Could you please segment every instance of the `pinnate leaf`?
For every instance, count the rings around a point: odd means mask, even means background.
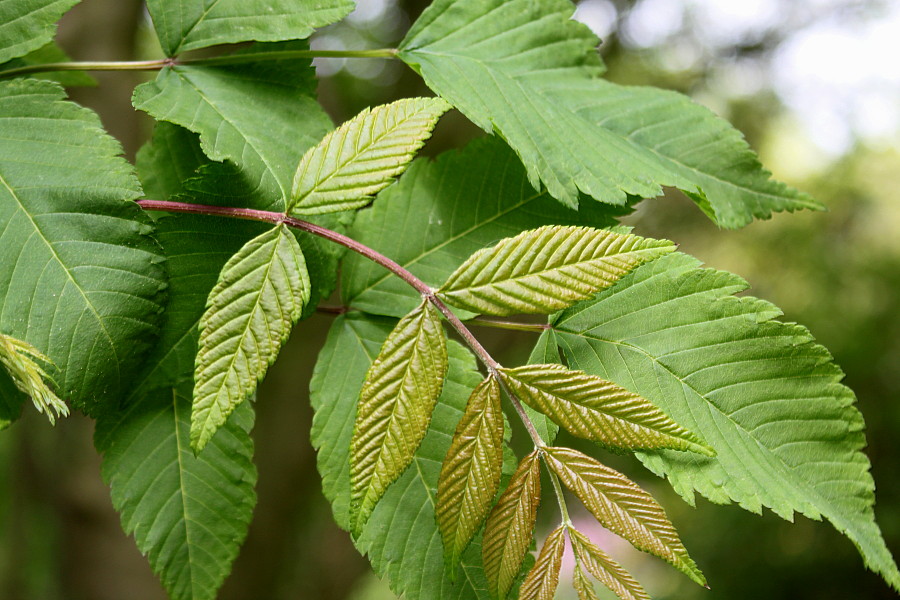
[[[49,359],[28,343],[13,338],[0,333],[0,363],[12,380],[17,389],[22,393],[30,397],[35,407],[39,413],[45,413],[50,422],[55,425],[56,416],[68,416],[69,410],[65,403],[59,399],[49,385],[49,377],[37,361],[49,363]]]
[[[457,427],[443,463],[437,489],[435,513],[441,531],[445,552],[445,559],[451,578],[454,577],[459,559],[487,515],[499,486],[503,460],[503,448],[504,426],[499,381],[493,376],[489,376],[475,388],[470,397],[464,414]]]
[[[628,193],[646,198],[660,195],[662,186],[678,187],[692,196],[709,216],[725,227],[738,227],[757,217],[767,218],[774,211],[821,207],[814,200],[784,185],[772,182],[740,134],[706,109],[675,93],[617,86],[598,79],[604,69],[595,50],[598,40],[585,25],[571,20],[574,5],[567,0],[436,0],[419,18],[401,44],[399,57],[419,72],[429,86],[486,131],[499,133],[518,153],[536,190],[542,181],[551,195],[570,207],[578,203],[579,190],[605,203],[623,204]]]
[[[559,577],[565,545],[565,536],[566,528],[561,525],[548,535],[534,565],[527,575],[520,589],[519,600],[552,600],[559,583]]]
[[[540,364],[500,370],[503,380],[520,399],[533,408],[545,414],[572,434],[610,446],[629,449],[668,448],[694,451],[711,457],[715,453],[693,434],[676,423],[645,399],[601,378],[554,364]]]
[[[310,284],[302,251],[294,235],[283,225],[278,225],[251,240],[228,261],[209,297],[206,310],[200,323],[201,331],[196,363],[193,412],[191,426],[191,445],[198,451],[202,449],[236,406],[251,395],[287,339],[309,296]]]
[[[573,528],[569,528],[569,534],[577,562],[581,565],[604,585],[612,591],[622,600],[650,600],[650,597],[636,580],[615,561],[593,543],[583,534]],[[592,587],[583,575],[584,581],[581,585],[588,587],[593,591]],[[576,576],[575,588],[580,588]]]
[[[559,447],[549,447],[544,450],[544,456],[549,467],[576,496],[604,527],[624,538],[637,548],[655,555],[669,562],[699,584],[705,585],[705,579],[685,549],[674,527],[668,519],[664,511],[649,494],[621,474],[601,464],[597,461],[575,450]]]
[[[439,291],[440,297],[455,306],[477,313],[504,316],[520,313],[536,313],[547,314],[557,311],[608,287],[640,263],[656,258],[674,250],[671,242],[583,227],[547,226],[502,240],[494,246],[477,251],[453,273]]]
[[[440,116],[452,107],[440,98],[409,98],[366,110],[328,134],[320,143],[308,150],[301,160],[294,178],[289,211],[300,216],[357,209],[367,205],[374,195],[391,183],[402,173],[427,139]]]
[[[496,600],[504,600],[508,594],[521,569],[524,558],[532,541],[538,506],[540,502],[540,463],[537,450],[523,458],[505,490],[492,510],[487,520],[483,536],[482,549],[485,574],[487,578],[491,595]]]
[[[175,2],[168,0],[148,0],[147,6],[162,47],[167,56],[173,56],[185,51],[220,44],[253,41],[280,41],[306,38],[317,28],[336,22],[352,11],[354,4],[351,0],[182,0]]]
[[[78,0],[4,0],[0,5],[0,65],[13,58],[22,56],[45,45],[52,40],[56,29],[56,23],[68,9],[77,4]]]
[[[426,300],[419,307],[399,321],[384,343],[378,356],[368,371],[361,391],[351,447],[351,530],[358,536],[377,503],[387,489],[406,469],[427,432],[434,407],[441,392],[448,365],[445,333],[437,310]]]
[[[776,321],[781,312],[770,303],[751,297],[732,297],[748,286],[741,278],[729,273],[701,268],[698,260],[682,254],[673,254],[641,266],[595,298],[570,308],[552,321],[570,365],[620,384],[648,399],[681,424],[700,435],[718,453],[714,459],[663,450],[638,454],[642,461],[656,473],[667,478],[677,492],[692,503],[695,490],[716,503],[736,502],[749,511],[760,512],[764,505],[788,520],[796,510],[814,519],[824,515],[856,544],[867,565],[900,590],[900,574],[873,516],[874,486],[862,448],[865,444],[864,425],[852,392],[840,383],[843,374],[828,352],[802,326]]]

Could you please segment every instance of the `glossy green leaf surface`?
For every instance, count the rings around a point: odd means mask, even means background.
[[[147,0],[147,6],[162,47],[167,56],[174,56],[184,51],[220,44],[254,41],[266,41],[271,42],[306,38],[317,28],[336,22],[346,16],[355,7],[352,0],[181,0],[174,2],[167,0]]]
[[[0,5],[0,64],[14,58],[20,57],[40,48],[52,40],[56,30],[56,23],[62,15],[78,2],[78,0],[4,0]]]
[[[262,208],[282,211],[290,194],[293,176],[300,158],[331,129],[331,122],[315,98],[315,77],[308,60],[263,60],[259,62],[225,67],[178,66],[162,69],[154,80],[138,86],[134,92],[133,105],[156,119],[174,123],[199,134],[202,150],[211,158],[218,161],[228,160],[239,167],[258,195],[268,200]],[[292,44],[258,44],[243,52],[250,53],[307,48],[304,43]]]
[[[294,178],[289,211],[300,216],[358,209],[368,204],[374,195],[391,183],[402,173],[427,139],[440,116],[450,108],[449,104],[438,98],[410,98],[365,110],[330,133],[302,157]]]
[[[771,183],[740,134],[709,111],[676,94],[622,88],[599,80],[604,68],[594,49],[599,42],[586,25],[570,20],[575,6],[565,0],[437,0],[421,15],[400,46],[400,57],[422,75],[428,85],[486,131],[499,133],[518,153],[536,190],[542,182],[553,196],[568,206],[577,205],[579,190],[605,203],[624,204],[627,193],[649,198],[661,194],[661,186],[675,186],[691,194],[722,227],[737,227],[777,210],[820,207],[814,200],[781,184]]]
[[[840,383],[843,374],[826,350],[801,326],[777,321],[780,311],[770,303],[751,297],[733,297],[748,285],[734,274],[701,268],[698,260],[685,255],[675,254],[641,266],[605,292],[560,314],[553,324],[571,366],[618,383],[653,402],[679,423],[698,434],[718,453],[714,459],[667,451],[640,454],[642,461],[653,471],[668,478],[677,492],[691,502],[696,491],[716,503],[738,502],[744,509],[759,513],[764,505],[788,520],[795,510],[812,518],[826,517],[856,544],[868,565],[895,587],[900,587],[900,575],[873,517],[874,489],[867,458],[861,451],[865,443],[862,417],[854,406],[854,394]]]
[[[558,365],[542,364],[500,370],[503,381],[520,399],[533,408],[545,414],[558,424],[574,435],[614,447],[631,449],[668,448],[697,452],[708,456],[715,453],[692,433],[676,423],[647,400],[606,380]]]
[[[477,313],[499,316],[506,316],[523,313],[550,314],[587,298],[611,285],[623,275],[639,264],[673,251],[675,247],[671,242],[583,227],[546,226],[502,240],[492,247],[479,250],[470,257],[451,275],[438,292],[441,298],[454,306]]]
[[[210,293],[206,310],[200,323],[200,334],[196,365],[193,408],[191,424],[191,446],[198,451],[202,449],[236,406],[248,398],[273,362],[309,298],[310,283],[302,250],[293,234],[283,225],[279,225],[252,239],[226,263],[216,285]]]
[[[395,593],[411,600],[487,600],[489,596],[481,562],[481,535],[477,536],[461,556],[461,572],[453,582],[445,570],[443,545],[435,517],[435,494],[441,466],[472,390],[482,379],[476,368],[474,357],[452,340],[448,345],[449,367],[441,395],[434,410],[428,433],[417,451],[413,463],[387,491],[372,513],[361,535],[355,541],[357,548],[368,556],[376,573],[386,579]],[[311,397],[315,412],[311,439],[318,452],[318,464],[324,493],[331,502],[335,519],[342,528],[350,529],[350,496],[349,453],[359,390],[367,372],[396,321],[357,313],[349,313],[336,318],[317,363],[311,386]]]
[[[608,226],[616,224],[615,217],[630,212],[629,207],[614,207],[592,202],[584,203],[580,212],[565,208],[544,193],[536,193],[529,184],[521,163],[502,141],[490,138],[473,141],[464,149],[445,153],[435,161],[417,160],[397,183],[381,193],[371,209],[360,212],[349,233],[351,237],[389,256],[433,287],[438,287],[473,253],[500,240],[546,224]],[[345,303],[367,312],[399,317],[418,305],[417,293],[381,267],[361,257],[349,256],[344,263],[342,289]]]
[[[459,558],[487,516],[499,486],[503,462],[503,449],[504,427],[499,381],[493,375],[480,383],[471,394],[464,415],[457,426],[449,449],[443,462],[438,483],[435,512],[442,536],[445,552],[445,559],[452,579],[455,574]]]
[[[705,578],[689,555],[664,511],[647,492],[618,472],[575,450],[559,447],[547,447],[544,454],[547,465],[582,502],[600,524],[628,541],[637,548],[666,560],[700,585],[706,585]]]
[[[358,408],[350,452],[351,504],[351,531],[358,536],[375,506],[388,488],[414,460],[415,453],[427,433],[433,410],[440,395],[448,366],[445,334],[438,311],[429,302],[423,302],[419,307],[399,321],[384,343],[368,372],[360,392]]]
[[[482,557],[491,595],[496,600],[504,600],[509,593],[521,569],[527,551],[532,542],[538,507],[540,503],[540,462],[537,451],[533,452],[523,458],[513,476],[488,517],[483,535]]]
[[[119,398],[131,385],[132,371],[139,367],[157,334],[166,283],[162,252],[152,237],[152,223],[131,200],[140,195],[140,188],[129,164],[118,156],[121,146],[102,130],[96,114],[64,100],[64,91],[52,82],[34,80],[0,81],[0,230],[0,332],[33,345],[56,365],[47,371],[56,380],[58,396],[93,415]]]

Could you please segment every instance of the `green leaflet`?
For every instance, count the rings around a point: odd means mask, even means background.
[[[621,474],[601,464],[594,459],[572,449],[557,447],[548,447],[543,450],[543,456],[548,466],[577,497],[604,527],[621,536],[637,548],[666,560],[696,582],[705,586],[706,580],[683,546],[675,529],[666,516],[664,511],[648,493]]]
[[[680,450],[689,450],[708,456],[714,456],[714,452],[693,434],[673,421],[649,401],[606,380],[555,364],[539,364],[499,370],[503,381],[517,397],[533,408],[545,414],[572,434],[616,448],[637,449],[670,448]]]
[[[38,412],[46,414],[51,424],[55,424],[56,416],[69,416],[69,410],[65,403],[58,398],[47,382],[49,377],[37,361],[48,363],[49,359],[27,343],[0,333],[0,363],[18,390],[30,398]],[[4,409],[4,413],[11,412]]]
[[[547,329],[540,334],[528,359],[527,364],[555,364],[560,363],[560,354],[553,329]],[[558,434],[559,426],[551,419],[544,414],[534,409],[527,404],[522,404],[527,415],[532,422],[541,438],[547,444],[553,444]]]
[[[452,107],[440,98],[409,98],[366,110],[328,134],[321,142],[306,152],[296,170],[288,211],[300,216],[358,209],[367,205],[375,194],[395,180],[405,169],[427,139],[440,116]]]
[[[615,218],[629,212],[630,208],[604,205],[594,202],[584,202],[580,212],[565,208],[544,193],[537,193],[529,186],[522,164],[503,142],[495,138],[485,138],[471,143],[462,150],[447,152],[434,161],[417,160],[397,183],[383,191],[371,209],[359,213],[349,234],[353,238],[385,254],[434,287],[441,285],[452,272],[476,250],[493,244],[499,239],[547,224],[607,226],[615,225]],[[365,258],[349,255],[344,262],[342,290],[345,304],[373,313],[399,317],[418,305],[418,294],[406,284]]]
[[[50,42],[22,56],[4,63],[0,62],[0,72],[17,68],[69,61],[72,59],[54,42]],[[54,81],[66,87],[85,86],[96,86],[96,80],[85,72],[79,71],[51,71],[28,74],[29,78],[42,79]],[[0,32],[0,39],[2,39],[2,32]]]
[[[537,510],[540,500],[540,462],[537,449],[523,458],[505,490],[501,495],[488,517],[483,535],[482,554],[485,574],[488,580],[491,597],[497,600],[505,599],[521,569],[524,558],[532,542]]]
[[[56,29],[56,23],[68,9],[77,4],[78,0],[4,0],[0,6],[0,64],[17,57],[23,56],[43,46],[52,40]]]
[[[579,600],[599,600],[599,599],[591,583],[584,574],[579,564],[576,563],[573,573],[573,586],[577,593]]]
[[[873,517],[874,489],[866,456],[860,451],[865,444],[862,418],[854,406],[853,392],[839,383],[843,373],[803,326],[778,322],[779,309],[757,298],[731,296],[747,287],[745,281],[729,273],[699,268],[699,261],[680,253],[643,265],[603,293],[560,314],[553,323],[570,365],[617,383],[648,399],[678,422],[700,435],[718,454],[712,459],[665,451],[638,454],[652,471],[667,477],[677,492],[690,502],[695,490],[716,503],[738,502],[745,509],[759,513],[764,505],[788,520],[795,510],[815,519],[824,516],[856,544],[868,566],[900,590],[900,575]]]
[[[559,577],[565,545],[565,536],[566,530],[565,526],[561,525],[551,532],[547,537],[534,565],[527,575],[520,589],[519,600],[553,600],[559,581]]]
[[[400,57],[422,75],[428,85],[486,131],[496,131],[519,153],[535,189],[541,181],[553,196],[568,206],[576,206],[579,190],[605,203],[622,204],[629,193],[648,198],[661,194],[661,186],[673,186],[687,191],[723,227],[737,227],[756,217],[766,217],[774,210],[820,207],[812,199],[785,186],[771,183],[739,134],[707,110],[692,105],[676,94],[663,94],[613,86],[598,79],[604,69],[595,50],[598,40],[585,25],[570,20],[574,7],[566,0],[437,0],[423,13],[400,46]],[[719,140],[712,148],[703,145],[711,140]],[[621,98],[631,93],[633,101]]]
[[[354,540],[358,549],[370,559],[376,574],[387,579],[394,592],[410,600],[487,600],[489,596],[481,562],[480,534],[475,538],[461,557],[462,576],[452,583],[445,569],[441,536],[434,516],[434,501],[440,469],[457,423],[461,417],[472,389],[482,380],[472,355],[455,341],[448,342],[449,366],[442,393],[434,410],[428,433],[416,452],[414,463],[387,491],[375,508],[360,537]],[[350,497],[349,454],[359,389],[371,364],[396,321],[353,312],[337,317],[319,357],[311,385],[311,399],[315,413],[311,435],[316,450],[324,495],[331,501],[336,522],[348,530]],[[508,454],[503,471],[508,475],[516,465]]]
[[[609,286],[640,263],[657,258],[676,249],[671,242],[582,227],[545,226],[502,240],[494,246],[477,251],[455,271],[438,291],[440,297],[455,306],[477,313],[500,316],[528,313],[548,314],[560,310]]]
[[[494,376],[490,376],[477,386],[471,395],[462,418],[457,425],[451,444],[444,459],[438,481],[435,511],[444,546],[445,559],[451,579],[455,578],[459,559],[488,514],[499,486],[503,460],[504,425],[499,381]]]
[[[253,486],[256,474],[251,460],[252,442],[248,434],[254,413],[249,402],[240,406],[203,453],[196,457],[189,450],[190,387],[197,348],[198,327],[209,294],[227,260],[266,225],[207,216],[179,215],[162,218],[157,223],[157,236],[166,251],[170,285],[169,298],[159,341],[145,362],[147,367],[134,379],[132,390],[117,412],[109,412],[98,420],[95,447],[104,454],[103,473],[110,485],[113,505],[122,515],[123,528],[134,533],[138,547],[149,556],[151,566],[174,598],[209,598],[222,583],[245,536],[255,501]],[[142,487],[149,490],[145,504]],[[214,496],[212,490],[220,490],[221,496]]]
[[[155,124],[151,141],[147,142],[136,154],[136,168],[145,194],[148,198],[164,200],[169,199],[184,191],[184,182],[195,175],[197,169],[210,162],[201,149],[198,136],[184,128],[165,121],[160,121]]]
[[[201,450],[238,404],[250,396],[274,360],[309,298],[310,283],[302,251],[294,235],[282,223],[248,242],[225,266],[216,285],[211,292],[200,326],[201,330],[196,364],[193,411],[191,423],[191,445],[197,451]]]
[[[388,337],[368,372],[359,395],[359,403],[350,453],[351,503],[351,531],[358,537],[375,506],[388,488],[413,461],[415,452],[426,435],[435,405],[440,395],[448,364],[445,334],[438,312],[429,302],[424,301],[420,306],[400,321]]]
[[[174,56],[184,51],[220,44],[254,41],[280,41],[306,38],[317,28],[339,21],[353,10],[353,0],[181,0],[174,2],[167,0],[147,0],[147,6],[162,47],[167,56]]]
[[[568,530],[576,560],[581,565],[600,582],[612,591],[622,600],[650,600],[650,597],[636,580],[616,562],[580,532],[571,527]],[[575,581],[576,590],[581,594],[580,586],[593,589],[590,583],[582,575],[583,581],[579,584],[577,575]]]
[[[120,145],[103,131],[94,113],[66,101],[61,87],[48,81],[23,80],[0,81],[0,249],[0,299],[0,331],[33,346],[48,356],[56,368],[50,368],[60,397],[95,416],[118,399],[131,385],[131,371],[140,366],[157,334],[165,284],[164,257],[151,235],[151,222],[132,201],[141,191],[130,166],[119,157]]]
[[[202,149],[212,160],[229,160],[239,167],[259,196],[268,202],[259,208],[282,211],[291,189],[291,182],[297,165],[306,150],[320,140],[333,125],[315,98],[315,77],[308,60],[260,60],[260,62],[224,67],[179,66],[162,69],[155,80],[138,86],[134,92],[133,105],[156,119],[175,123],[199,134]],[[305,43],[258,44],[241,53],[248,54],[307,47]]]
[[[255,417],[248,402],[238,408],[201,455],[195,457],[190,448],[191,385],[189,379],[176,388],[160,388],[116,415],[107,415],[99,418],[95,438],[95,447],[104,454],[103,477],[111,487],[113,504],[122,516],[122,526],[126,533],[134,535],[139,549],[148,556],[152,568],[158,575],[172,600],[213,600],[225,578],[245,536],[256,500],[255,490],[256,470],[252,461],[253,444],[249,434]]]

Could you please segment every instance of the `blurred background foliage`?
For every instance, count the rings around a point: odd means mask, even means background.
[[[828,206],[828,212],[788,214],[733,232],[719,231],[680,193],[642,203],[627,222],[643,235],[669,238],[713,267],[737,272],[753,284],[751,293],[780,305],[787,320],[805,323],[842,365],[868,424],[869,454],[877,487],[876,515],[891,549],[900,555],[900,317],[900,67],[900,1],[884,0],[582,0],[575,15],[596,30],[611,81],[655,85],[684,92],[735,123],[777,177],[811,193]],[[67,418],[51,431],[40,416],[27,411],[23,420],[0,435],[0,599],[18,600],[158,600],[165,595],[131,540],[122,533],[99,473],[99,459],[91,446],[92,422],[80,417]],[[308,378],[331,317],[316,316],[300,325],[260,390],[256,430],[259,502],[247,541],[220,596],[227,600],[269,599],[378,600],[394,598],[332,520],[320,487],[308,436],[311,414],[307,397]],[[879,578],[865,570],[853,546],[827,525],[798,517],[792,525],[767,512],[761,516],[699,500],[694,510],[628,457],[609,457],[609,463],[647,486],[664,505],[711,583],[712,591],[696,587],[665,564],[633,550],[580,515],[575,517],[640,579],[656,599],[872,599],[896,597]],[[159,57],[144,8],[139,0],[84,0],[64,18],[58,40],[75,60],[124,60]],[[395,60],[317,60],[321,100],[337,123],[368,106],[429,92],[413,72]],[[352,17],[315,35],[313,46],[322,49],[393,47],[428,3],[421,0],[362,0]],[[72,98],[96,110],[131,158],[150,133],[151,120],[130,108],[130,92],[145,74],[97,73],[98,87],[72,89]],[[434,155],[482,134],[456,112],[444,117],[425,153]],[[528,356],[530,337],[487,329],[478,332],[509,365]]]

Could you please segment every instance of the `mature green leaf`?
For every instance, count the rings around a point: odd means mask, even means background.
[[[295,236],[283,225],[278,225],[250,241],[228,261],[209,297],[206,310],[200,323],[200,336],[196,364],[193,413],[191,423],[191,446],[198,451],[202,449],[236,406],[248,398],[273,362],[308,300],[310,285],[303,254]]]
[[[148,113],[156,119],[175,123],[199,134],[202,150],[213,160],[229,160],[242,169],[261,198],[268,199],[265,209],[284,210],[297,164],[306,150],[320,140],[331,127],[331,121],[316,100],[314,73],[307,60],[261,60],[260,62],[224,67],[176,66],[162,69],[155,80],[136,87],[133,99],[135,107]],[[258,44],[244,53],[262,53],[273,50],[307,48],[304,44]]]
[[[0,232],[0,299],[0,331],[30,344],[48,356],[56,368],[50,368],[59,396],[94,415],[125,392],[156,335],[165,281],[162,252],[150,236],[150,221],[131,200],[141,193],[130,166],[118,156],[120,145],[103,132],[98,117],[89,111],[63,100],[65,94],[57,84],[36,80],[0,81]]]
[[[52,41],[22,56],[0,64],[0,72],[18,68],[70,61],[71,59],[56,43]],[[82,71],[47,71],[27,74],[31,78],[51,80],[65,86],[96,86],[96,80],[87,73]]]
[[[536,189],[542,181],[551,195],[569,206],[576,206],[579,190],[605,203],[623,204],[628,193],[650,198],[661,194],[661,185],[674,186],[689,192],[721,226],[738,227],[756,216],[767,216],[774,210],[819,207],[812,199],[780,184],[771,184],[740,135],[708,111],[675,94],[659,94],[615,86],[601,81],[602,64],[594,49],[599,42],[586,26],[570,19],[574,6],[566,0],[437,0],[423,13],[400,46],[400,58],[420,72],[428,85],[486,131],[499,133],[519,154]],[[632,94],[632,103],[621,97]]]
[[[155,124],[151,141],[145,144],[137,153],[136,166],[140,180],[146,196],[153,199],[165,200],[184,192],[184,182],[194,176],[198,168],[210,162],[201,149],[198,136],[193,132],[168,122],[160,121]]]
[[[492,598],[499,600],[505,599],[521,569],[525,555],[532,542],[537,510],[540,500],[540,462],[537,449],[523,458],[505,490],[501,495],[488,517],[483,535],[482,556]]]
[[[546,328],[540,335],[528,359],[527,364],[555,364],[560,363],[560,353],[554,331]],[[541,412],[534,409],[527,404],[522,404],[524,410],[545,444],[553,444],[558,434],[559,426],[551,419]]]
[[[394,592],[410,600],[487,600],[489,596],[481,562],[480,534],[461,556],[462,576],[452,583],[445,569],[441,537],[435,518],[434,501],[440,469],[456,425],[463,414],[470,392],[482,379],[471,354],[451,340],[448,344],[449,367],[442,394],[435,408],[428,433],[416,453],[414,463],[385,494],[374,510],[362,534],[355,542],[360,551],[368,555],[377,574],[387,579]],[[341,527],[348,530],[350,497],[349,452],[359,389],[371,364],[396,321],[353,312],[337,317],[319,357],[311,386],[311,398],[315,412],[311,434],[313,445],[317,448],[323,491],[332,504],[335,519]]]
[[[447,372],[448,362],[445,335],[439,314],[430,302],[424,301],[419,307],[400,320],[385,342],[367,374],[361,390],[350,455],[351,499],[351,531],[358,535],[385,491],[413,461],[415,453],[425,436]]]
[[[615,218],[628,212],[631,208],[613,207],[591,202],[584,203],[580,212],[564,208],[544,193],[536,193],[530,188],[521,164],[505,144],[493,137],[475,141],[462,150],[445,153],[435,161],[417,160],[397,183],[381,193],[372,208],[359,214],[350,233],[351,237],[386,254],[430,285],[437,287],[472,253],[503,238],[547,224],[608,226],[616,224]],[[369,312],[400,317],[418,303],[418,294],[382,268],[361,257],[349,256],[344,263],[342,288],[345,303]]]
[[[537,365],[499,370],[503,381],[518,397],[533,408],[545,414],[572,434],[616,448],[637,449],[669,448],[697,452],[711,457],[715,453],[693,434],[673,421],[649,401],[609,381],[555,364]]]
[[[565,545],[565,526],[561,525],[548,535],[540,552],[536,562],[527,575],[520,589],[519,600],[553,600],[559,581],[559,577]]]
[[[0,364],[12,380],[16,388],[22,393],[30,397],[35,407],[39,413],[45,413],[51,424],[55,424],[56,416],[69,416],[69,410],[65,403],[56,396],[48,381],[49,377],[38,361],[49,363],[49,359],[28,343],[13,338],[0,333]]]
[[[267,41],[271,42],[306,38],[317,28],[339,21],[353,10],[354,2],[349,0],[181,0],[174,2],[168,0],[147,0],[147,6],[162,47],[167,56],[174,56],[185,51],[220,44],[254,41]]]
[[[577,562],[585,567],[595,578],[612,591],[622,600],[650,600],[650,597],[636,580],[616,562],[580,532],[570,526],[569,534]],[[586,580],[579,584],[576,577],[575,586],[577,590],[580,585],[592,588]]]
[[[598,596],[597,596],[592,584],[584,574],[579,564],[576,563],[573,573],[573,586],[577,593],[579,600],[599,600]]]
[[[438,291],[440,297],[455,306],[477,313],[502,316],[524,313],[548,314],[563,309],[608,287],[640,263],[657,258],[676,249],[671,242],[583,227],[546,226],[502,240],[494,246],[477,251],[455,271]]]
[[[571,491],[575,493],[600,524],[628,541],[637,548],[666,560],[701,585],[706,585],[705,578],[685,549],[674,527],[668,519],[664,511],[648,493],[621,474],[576,450],[558,447],[547,447],[543,454],[548,466]]]
[[[756,513],[765,505],[787,520],[794,510],[813,518],[824,516],[857,545],[867,565],[900,590],[900,575],[873,517],[874,487],[864,453],[863,419],[854,406],[853,392],[839,383],[843,375],[824,348],[816,344],[805,327],[775,321],[781,313],[775,306],[755,298],[731,296],[747,287],[742,279],[729,273],[699,268],[698,260],[676,253],[640,267],[597,298],[571,308],[555,318],[554,327],[571,366],[604,377],[648,399],[681,424],[700,435],[718,453],[714,459],[667,451],[640,454],[642,461],[656,473],[667,476],[675,489],[691,503],[695,490],[716,503],[735,502]]]
[[[452,107],[441,98],[407,98],[388,104],[365,110],[330,133],[318,144],[306,152],[301,160],[294,177],[289,211],[298,215],[309,215],[357,209],[367,205],[374,195],[391,183],[401,174],[430,135],[433,128],[442,114]]]
[[[56,23],[68,9],[75,5],[80,0],[4,0],[0,5],[0,64],[17,57],[23,56],[43,46],[52,40],[56,30]]]
[[[146,555],[173,600],[212,600],[227,575],[247,531],[256,499],[254,490],[256,471],[252,461],[253,444],[249,434],[255,417],[248,402],[238,408],[200,456],[194,456],[190,449],[191,383],[189,379],[176,388],[159,388],[115,415],[109,413],[98,420],[94,444],[104,456],[103,477],[111,487],[113,504],[121,514],[124,530],[135,537],[139,549]]]
[[[452,580],[455,576],[459,559],[488,514],[499,486],[503,461],[504,420],[501,405],[500,384],[496,377],[490,376],[477,386],[471,395],[462,418],[457,425],[450,447],[443,462],[438,482],[435,511],[445,550],[445,560]]]

